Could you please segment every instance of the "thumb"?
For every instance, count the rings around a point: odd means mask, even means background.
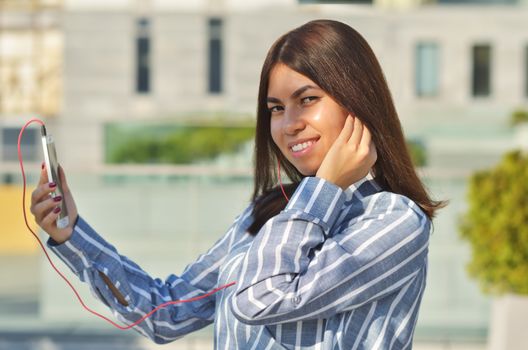
[[[59,179],[60,179],[63,191],[68,192],[70,192],[70,190],[67,182],[65,173],[61,165],[59,164],[58,168],[59,174]]]

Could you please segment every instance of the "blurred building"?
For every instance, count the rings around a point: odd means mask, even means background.
[[[17,159],[16,143],[20,127],[32,116],[36,114],[52,118],[59,117],[63,95],[62,85],[63,51],[63,35],[60,21],[62,13],[62,0],[0,0],[0,155],[0,169],[4,169]],[[24,142],[28,160],[35,160],[40,154],[39,144],[35,130],[29,130]]]
[[[327,18],[343,21],[358,30],[372,46],[382,65],[407,136],[424,144],[427,152],[427,166],[422,173],[441,191],[438,196],[452,198],[452,205],[442,213],[436,224],[436,248],[432,248],[432,296],[423,302],[430,307],[421,323],[432,336],[471,334],[477,337],[485,335],[487,302],[473,285],[469,286],[461,264],[468,254],[456,238],[456,220],[462,209],[466,178],[474,170],[494,164],[505,151],[516,146],[515,132],[509,127],[509,116],[514,109],[528,106],[528,0],[380,0],[374,1],[272,0],[0,0],[0,148],[3,171],[16,171],[15,145],[19,127],[33,115],[43,116],[57,139],[60,159],[70,169],[100,169],[104,164],[106,123],[151,122],[195,118],[208,119],[217,114],[232,115],[254,114],[261,65],[270,46],[281,34],[312,19]],[[33,149],[33,160],[41,159],[36,131],[28,135],[26,149]],[[48,286],[48,294],[53,294],[53,288]]]
[[[486,144],[478,144],[479,154],[468,148],[469,162],[461,161],[466,136],[456,141],[452,139],[454,129],[479,134],[495,133],[506,121],[513,108],[527,104],[528,96],[528,38],[526,33],[527,1],[503,0],[387,0],[371,1],[275,0],[271,1],[213,0],[206,1],[124,0],[107,1],[79,0],[2,0],[0,29],[0,125],[2,129],[2,161],[13,162],[14,131],[31,115],[43,115],[59,135],[58,142],[72,151],[59,156],[71,167],[93,167],[104,163],[103,123],[111,121],[154,120],[173,118],[191,112],[249,113],[254,114],[260,67],[268,48],[280,34],[311,19],[328,17],[347,22],[365,36],[379,57],[407,132],[414,138],[423,138],[428,148],[430,166],[445,168],[445,162],[457,167],[487,164],[490,155],[495,157],[509,146],[497,140],[477,137]]]

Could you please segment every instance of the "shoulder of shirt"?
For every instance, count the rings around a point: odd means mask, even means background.
[[[412,215],[409,215],[409,220],[415,219],[417,221],[430,220],[422,210],[418,204],[406,196],[401,194],[380,190],[369,194],[360,198],[355,198],[356,204],[359,199],[363,213],[366,213],[370,206],[372,206],[369,216],[375,216],[386,215],[389,211],[394,214],[399,213],[403,214],[411,210]],[[352,201],[352,206],[354,201]]]
[[[359,227],[364,227],[366,231],[370,231],[374,234],[383,228],[394,227],[399,227],[394,231],[400,234],[391,234],[394,239],[407,235],[411,232],[420,232],[413,241],[417,244],[428,241],[431,227],[430,220],[416,203],[404,195],[382,190],[376,192],[366,195],[359,199],[355,198],[350,201],[350,207],[343,210],[349,210],[349,214],[343,217],[343,220],[336,228],[340,235],[346,235],[357,231]],[[363,223],[369,221],[372,223],[365,227]]]
[[[248,227],[253,221],[252,213],[254,208],[254,202],[250,202],[240,214],[236,217],[235,222],[238,228],[239,227]]]

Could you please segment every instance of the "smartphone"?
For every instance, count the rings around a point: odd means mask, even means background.
[[[41,137],[45,163],[49,182],[53,182],[57,184],[56,190],[52,193],[52,197],[60,196],[64,197],[58,169],[59,165],[56,152],[54,140],[52,135],[48,134],[44,125],[41,125]],[[59,205],[61,210],[57,219],[57,228],[63,228],[67,227],[69,223],[69,219],[66,205],[64,200],[62,200]]]

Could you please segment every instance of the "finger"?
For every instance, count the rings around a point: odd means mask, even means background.
[[[40,176],[38,185],[41,185],[47,183],[48,181],[47,171],[45,163],[43,162],[42,164]]]
[[[355,118],[354,125],[354,129],[352,134],[348,142],[350,145],[357,146],[359,145],[362,137],[363,131],[363,125],[359,119],[360,118]]]
[[[371,153],[373,158],[374,162],[377,160],[377,149],[373,141],[371,141],[370,146]]]
[[[377,150],[373,141],[371,141],[369,145],[369,150],[368,155],[370,162],[370,167],[373,167],[375,164],[377,160]]]
[[[55,191],[57,186],[56,185],[56,184],[47,183],[43,183],[38,186],[32,193],[32,195],[31,199],[32,207],[48,197],[50,193]]]
[[[39,223],[44,217],[48,215],[49,212],[53,210],[56,206],[60,204],[62,197],[58,196],[57,197],[51,198],[51,197],[45,200],[38,203],[32,207],[32,212],[35,217],[36,222]]]
[[[373,166],[377,159],[377,151],[374,143],[372,139],[372,136],[369,129],[365,126],[363,129],[363,134],[359,148],[364,150],[364,154],[367,158],[371,164],[370,166]]]
[[[46,232],[51,231],[50,229],[54,229],[53,230],[57,229],[56,222],[60,212],[60,207],[57,206],[45,216],[42,220],[40,225]]]
[[[358,119],[353,117],[353,116],[349,114],[346,118],[345,123],[342,130],[336,139],[336,141],[342,142],[345,143],[348,141],[352,134],[354,129],[354,119]]]
[[[363,128],[363,132],[361,136],[360,147],[363,147],[370,146],[372,140],[372,136],[369,129],[365,126]]]
[[[32,193],[32,203],[36,203],[37,202],[43,197],[43,192],[42,194],[41,188],[44,184],[48,183],[48,179],[45,162],[42,162],[41,170],[37,187]]]
[[[58,166],[59,177],[62,188],[65,192],[69,191],[69,188],[67,182],[65,173],[61,165]]]
[[[64,170],[60,164],[58,167],[59,177],[62,189],[64,192],[65,193],[70,193],[70,189],[69,186]]]

